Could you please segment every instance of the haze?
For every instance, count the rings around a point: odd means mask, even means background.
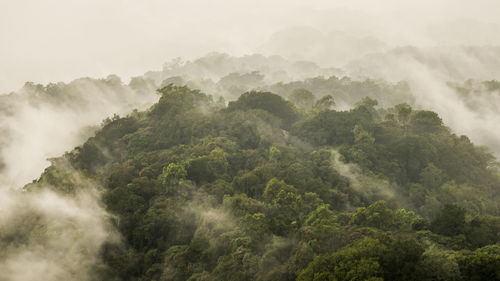
[[[82,76],[101,77],[113,73],[125,78],[160,68],[162,63],[176,57],[192,59],[213,51],[227,52],[233,55],[239,55],[260,52],[279,53],[282,49],[262,48],[275,32],[294,26],[306,26],[319,29],[323,32],[340,31],[357,36],[370,36],[392,47],[402,45],[431,45],[444,44],[489,45],[499,43],[497,11],[500,7],[498,1],[489,0],[475,1],[361,1],[211,1],[125,1],[121,0],[101,1],[67,1],[60,0],[38,1],[31,0],[11,1],[1,0],[0,8],[0,93],[7,93],[20,88],[25,81],[44,83],[60,81],[66,82]],[[309,57],[318,62],[318,57]]]

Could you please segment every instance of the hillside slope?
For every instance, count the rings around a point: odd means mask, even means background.
[[[107,219],[121,234],[121,241],[107,241],[100,250],[101,266],[97,267],[92,278],[103,280],[496,280],[500,263],[500,210],[497,203],[500,195],[500,180],[494,157],[483,148],[473,145],[467,137],[454,135],[434,112],[413,109],[405,103],[391,108],[378,108],[376,100],[366,97],[357,102],[355,107],[346,111],[333,110],[335,102],[331,96],[316,97],[304,89],[289,94],[291,102],[270,92],[248,92],[226,105],[198,91],[183,87],[169,85],[159,90],[161,100],[147,111],[107,120],[100,131],[81,146],[53,161],[38,180],[24,187],[28,193],[36,193],[48,186],[57,193],[70,197],[89,187],[82,183],[82,177],[98,186],[106,209],[112,216]],[[0,242],[10,238],[0,232]]]

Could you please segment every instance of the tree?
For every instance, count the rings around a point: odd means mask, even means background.
[[[411,132],[415,134],[439,133],[445,130],[441,119],[436,113],[431,111],[420,110],[412,113],[410,117],[409,127]]]
[[[306,89],[302,88],[297,88],[299,89],[296,89],[290,94],[289,99],[296,105],[305,109],[311,109],[313,105],[314,101],[314,96],[311,92]]]
[[[431,223],[430,227],[433,232],[444,235],[448,236],[452,236],[464,233],[465,229],[465,209],[454,204],[445,204],[442,209],[438,211],[434,219]]]
[[[289,185],[288,185],[283,181],[276,178],[272,178],[267,184],[264,191],[263,195],[263,199],[267,201],[268,202],[273,202],[281,191],[288,192],[297,192],[297,191],[293,186]]]
[[[339,243],[339,237],[340,226],[334,213],[330,210],[328,205],[322,204],[310,213],[305,222],[305,224],[301,231],[308,243],[316,252],[327,253],[336,249],[336,247]]]
[[[411,280],[418,281],[423,279],[422,277],[425,273],[420,263],[425,249],[416,241],[412,239],[401,240],[397,239],[390,242],[380,258],[380,263],[384,271],[383,278],[388,281],[392,280],[397,281]]]
[[[476,250],[473,252],[467,253],[458,259],[458,263],[464,280],[476,281],[487,280],[500,280],[500,245],[491,245]]]
[[[325,95],[327,96],[324,96],[320,99],[314,104],[314,109],[318,110],[316,111],[321,111],[330,110],[335,104],[334,98],[330,95]]]
[[[444,172],[440,169],[436,167],[433,163],[429,163],[426,168],[424,168],[420,174],[420,183],[427,187],[429,187],[432,189],[436,189],[440,187],[445,181],[446,180],[446,176]]]
[[[359,280],[382,281],[383,271],[378,258],[382,253],[386,247],[378,240],[365,238],[348,247],[342,249],[330,255],[321,255],[316,257],[299,275],[297,281],[348,280]]]
[[[473,248],[482,247],[500,242],[500,217],[488,215],[484,216],[478,216],[472,219],[467,228],[466,235],[467,240]]]
[[[216,178],[214,171],[214,167],[210,164],[213,164],[209,156],[201,156],[203,157],[198,157],[189,161],[187,165],[187,178],[199,184],[213,182]]]
[[[252,91],[243,94],[235,101],[230,102],[227,109],[229,111],[242,110],[244,111],[254,109],[260,109],[268,112],[274,115],[283,120],[285,124],[290,124],[298,119],[298,116],[293,105],[289,102],[285,101],[282,97],[272,93],[268,92],[262,92]]]
[[[394,215],[392,210],[388,209],[385,201],[378,201],[367,207],[358,208],[352,217],[351,223],[362,226],[374,227],[382,229],[390,229],[394,224]]]
[[[420,136],[409,135],[398,139],[390,148],[394,156],[398,161],[399,165],[403,168],[406,173],[398,173],[399,180],[404,183],[409,181],[412,182],[418,182],[422,170],[427,166],[429,162],[435,162],[437,159],[437,149],[431,144],[427,138]]]
[[[407,127],[410,115],[412,111],[412,109],[408,104],[404,103],[403,104],[399,104],[395,106],[395,109],[397,114],[398,120],[403,126],[405,134],[407,133]]]
[[[360,107],[372,108],[378,105],[378,101],[367,96],[366,96],[356,103],[355,102],[355,107],[359,108]]]
[[[163,168],[163,172],[161,176],[162,180],[162,183],[168,185],[173,185],[179,183],[179,181],[185,179],[187,175],[187,173],[184,167],[184,165],[174,163],[170,163],[169,165]]]

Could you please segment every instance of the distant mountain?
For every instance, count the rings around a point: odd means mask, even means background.
[[[462,46],[420,47],[408,46],[396,48],[383,52],[374,52],[353,60],[342,67],[349,75],[356,77],[363,77],[378,78],[393,81],[405,80],[412,77],[420,71],[431,74],[444,81],[462,81],[471,78],[485,80],[499,79],[500,75],[500,46]]]
[[[342,74],[341,70],[334,68],[323,68],[312,62],[306,61],[288,60],[276,55],[272,56],[266,56],[259,54],[255,54],[237,57],[222,53],[210,53],[205,56],[192,61],[183,61],[179,58],[164,64],[162,71],[150,71],[145,74],[146,77],[160,83],[165,79],[176,76],[181,77],[186,80],[197,80],[208,79],[215,83],[220,79],[232,73],[238,73],[242,74],[246,73],[257,72],[265,76],[266,83],[271,83],[282,82],[320,76],[325,76],[338,75]]]
[[[274,33],[268,41],[258,48],[258,52],[266,54],[279,54],[287,58],[294,60],[304,60],[313,61],[319,63],[323,66],[334,66],[338,67],[352,60],[373,52],[383,52],[389,48],[386,44],[374,37],[366,36],[362,37],[358,37],[342,31],[332,31],[325,33],[315,28],[299,26],[298,27],[288,28]]]

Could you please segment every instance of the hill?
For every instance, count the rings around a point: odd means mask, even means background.
[[[445,126],[438,114],[431,111],[417,110],[404,103],[382,109],[374,98],[363,97],[350,110],[336,110],[333,96],[315,96],[306,89],[297,89],[287,94],[289,100],[267,91],[249,91],[228,104],[195,90],[170,84],[160,89],[160,101],[146,111],[106,120],[95,136],[62,157],[55,158],[39,179],[24,187],[27,194],[37,194],[47,187],[60,196],[72,197],[93,186],[98,188],[104,208],[112,215],[106,218],[111,229],[116,228],[121,239],[107,239],[101,246],[96,263],[102,265],[92,267],[91,279],[103,280],[495,280],[498,276],[500,248],[500,210],[497,203],[500,195],[500,179],[495,159],[485,148],[476,146],[465,136],[456,136]],[[43,220],[22,237],[35,233],[46,235]],[[0,241],[8,241],[13,233],[1,233]],[[31,240],[19,238],[20,246]]]

